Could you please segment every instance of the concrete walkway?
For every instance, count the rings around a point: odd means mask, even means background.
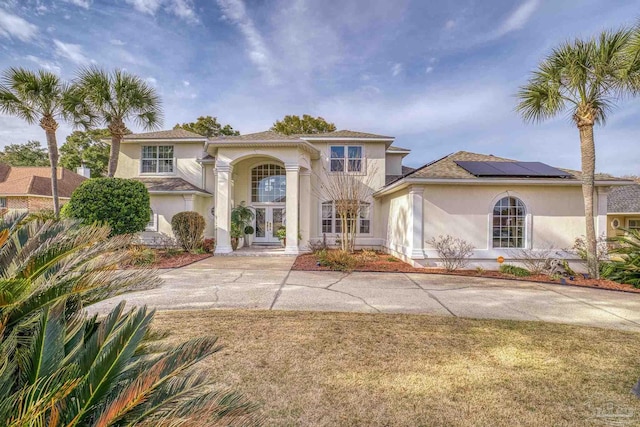
[[[354,273],[289,271],[295,257],[248,258],[244,257],[213,257],[184,268],[165,271],[162,275],[165,283],[157,289],[133,293],[98,304],[91,309],[104,312],[124,297],[132,305],[149,305],[161,310],[242,308],[247,309],[304,310],[399,313],[414,313],[464,317],[546,321],[640,331],[640,295],[602,290],[528,282],[416,273]]]

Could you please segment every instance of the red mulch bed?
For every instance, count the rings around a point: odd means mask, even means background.
[[[181,253],[180,254],[171,256],[163,252],[157,252],[157,258],[155,263],[151,266],[152,268],[163,269],[178,268],[183,267],[198,261],[208,258],[212,256],[210,253],[201,254]]]
[[[454,272],[449,272],[440,268],[416,268],[390,255],[382,253],[378,253],[378,259],[366,263],[357,267],[354,271],[363,272],[387,272],[433,274],[493,278],[500,279],[548,283],[562,285],[586,287],[635,293],[640,293],[640,289],[636,288],[631,285],[619,283],[603,279],[586,279],[581,275],[576,276],[573,281],[566,277],[564,285],[560,280],[555,280],[547,275],[533,275],[525,277],[517,277],[513,275],[502,273],[498,271],[486,270],[480,273],[475,270],[458,270]],[[318,265],[317,260],[314,254],[305,254],[298,256],[291,270],[310,271],[333,271],[328,267]]]

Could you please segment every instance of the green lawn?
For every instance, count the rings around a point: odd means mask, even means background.
[[[222,384],[241,392],[260,406],[258,415],[264,418],[266,425],[327,426],[340,425],[393,426],[597,426],[610,425],[610,420],[594,416],[599,408],[615,407],[633,413],[629,425],[640,425],[640,403],[629,391],[640,374],[640,334],[592,328],[533,322],[461,319],[414,315],[402,315],[250,311],[182,311],[157,313],[155,327],[172,334],[166,339],[173,342],[208,334],[218,335],[225,349],[200,365]]]

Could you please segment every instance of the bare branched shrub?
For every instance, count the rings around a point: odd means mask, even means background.
[[[475,247],[465,240],[448,235],[442,236],[430,239],[427,243],[434,247],[443,263],[444,268],[448,271],[453,271],[464,267],[468,265],[471,256]]]
[[[601,234],[598,238],[596,244],[596,253],[598,264],[609,260],[609,244],[605,235]],[[581,259],[586,260],[587,258],[587,248],[586,239],[582,236],[575,239],[573,249],[576,253]]]
[[[519,262],[532,274],[536,275],[548,272],[549,262],[556,255],[556,251],[550,246],[546,246],[540,249],[533,249],[529,248],[523,249],[516,249],[508,251],[509,257]]]
[[[334,202],[335,208],[335,219],[340,220],[341,228],[337,241],[342,251],[353,252],[355,245],[355,238],[358,231],[359,219],[364,210],[370,208],[372,203],[373,181],[376,176],[377,170],[376,165],[370,165],[365,157],[361,161],[363,172],[348,172],[346,166],[343,171],[330,171],[323,163],[322,176],[316,172],[320,186],[316,191],[321,200]]]

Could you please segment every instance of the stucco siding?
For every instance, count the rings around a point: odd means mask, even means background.
[[[404,189],[385,197],[380,200],[378,213],[380,226],[380,232],[383,233],[384,247],[396,254],[405,254],[409,245],[408,232],[411,220],[410,215],[411,214],[409,193],[408,189]]]

